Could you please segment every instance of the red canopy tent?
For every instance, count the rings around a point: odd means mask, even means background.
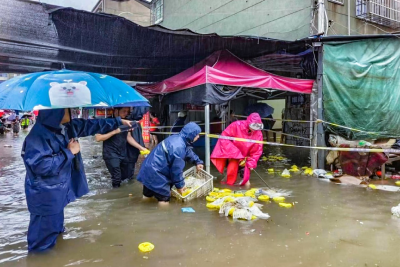
[[[255,88],[272,89],[307,94],[311,94],[314,80],[308,80],[284,77],[272,74],[257,68],[241,60],[227,50],[223,50],[215,52],[205,59],[188,69],[174,76],[156,84],[138,84],[135,88],[145,95],[153,95],[158,94],[166,95],[163,99],[164,103],[176,104],[183,103],[187,103],[205,106],[205,152],[206,168],[209,173],[210,169],[210,139],[208,135],[210,131],[210,113],[209,104],[219,104],[224,103],[234,98],[240,92],[242,87],[249,88]],[[235,91],[221,89],[221,86],[227,86],[238,87]]]
[[[300,93],[311,94],[314,80],[290,78],[272,74],[257,68],[245,62],[238,58],[230,52],[225,50],[215,52],[205,59],[188,69],[174,76],[156,84],[147,85],[137,85],[135,89],[152,94],[164,94],[171,93],[207,84],[214,84],[241,87],[274,89]]]

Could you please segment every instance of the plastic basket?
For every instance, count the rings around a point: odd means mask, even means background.
[[[198,172],[197,173],[196,166],[195,166],[183,172],[183,177],[185,178],[189,176],[192,176],[196,178],[205,180],[205,182],[195,190],[194,190],[189,194],[184,197],[180,194],[179,194],[174,186],[171,191],[172,192],[172,196],[179,200],[184,202],[197,198],[208,195],[208,193],[213,191],[213,176],[205,171],[203,170],[202,170]]]

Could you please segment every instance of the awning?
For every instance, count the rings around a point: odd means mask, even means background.
[[[179,91],[206,84],[213,84],[240,87],[275,89],[280,90],[301,93],[310,94],[312,90],[313,80],[290,78],[272,74],[257,68],[243,61],[227,50],[224,50],[215,52],[208,57],[192,67],[170,78],[158,83],[150,85],[137,85],[136,87],[138,90],[152,94],[165,94]]]

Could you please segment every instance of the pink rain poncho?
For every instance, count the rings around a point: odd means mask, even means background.
[[[231,185],[235,184],[238,172],[239,162],[246,158],[243,180],[236,184],[243,185],[249,181],[250,175],[250,169],[253,169],[257,167],[257,162],[262,154],[263,148],[262,144],[248,142],[227,140],[225,139],[219,139],[211,155],[211,160],[221,174],[223,173],[228,160],[228,170],[227,184]],[[248,116],[246,120],[241,120],[231,123],[220,135],[225,136],[241,138],[262,141],[263,139],[262,130],[251,131],[249,125],[253,123],[261,124],[262,122],[258,113],[253,113]]]

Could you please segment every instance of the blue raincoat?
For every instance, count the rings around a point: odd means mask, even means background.
[[[150,190],[163,196],[170,196],[170,192],[171,186],[175,185],[179,190],[185,186],[184,179],[182,175],[186,160],[196,165],[203,163],[195,153],[194,153],[189,145],[201,131],[200,127],[192,122],[184,126],[180,133],[170,136],[161,143],[157,145],[155,149],[149,154],[142,164],[137,179],[139,181]],[[163,144],[164,142],[165,150]]]
[[[74,119],[63,125],[59,125],[65,113],[63,109],[56,110],[41,110],[35,124],[26,138],[23,145],[22,154],[26,169],[25,190],[28,208],[31,214],[28,232],[28,251],[41,251],[54,246],[58,235],[63,231],[63,210],[66,205],[89,191],[82,160],[80,153],[74,156],[67,147],[70,139],[76,137],[83,137],[93,135],[97,133],[106,133],[115,129],[121,124],[120,118],[116,119],[87,120],[79,119]]]

